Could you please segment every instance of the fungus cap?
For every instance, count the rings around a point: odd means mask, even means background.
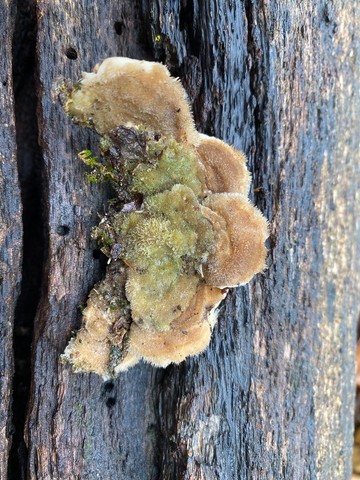
[[[64,353],[63,358],[71,361],[76,371],[81,372],[95,372],[105,378],[109,376],[108,368],[111,348],[108,339],[110,324],[109,319],[103,309],[98,307],[90,300],[87,307],[83,310],[83,319],[84,325],[78,333],[76,337],[72,339],[66,348]]]
[[[123,57],[112,57],[103,61],[94,73],[84,73],[78,88],[74,88],[66,104],[66,109],[75,122],[94,127],[101,134],[107,134],[119,125],[141,127],[160,134],[193,144],[198,143],[198,133],[196,132],[186,93],[178,79],[171,77],[167,68],[163,65],[158,63],[131,59]]]
[[[139,273],[129,268],[128,279],[126,286],[126,294],[131,306],[132,320],[145,328],[152,328],[157,331],[163,331],[171,328],[171,322],[183,311],[187,308],[195,294],[199,280],[197,276],[193,275],[179,275],[169,288],[161,289],[161,281],[150,276]]]
[[[197,147],[197,151],[200,157],[201,164],[203,165],[205,176],[205,183],[208,190],[213,193],[234,192],[240,193],[248,195],[250,185],[251,177],[246,165],[246,158],[244,154],[216,138],[201,134],[199,134],[200,142]]]
[[[248,283],[255,274],[261,272],[265,267],[266,248],[264,244],[268,236],[268,225],[267,221],[258,209],[251,204],[246,197],[238,193],[211,194],[204,202],[203,212],[212,224],[216,232],[216,249],[209,257],[208,261],[203,267],[204,278],[207,284],[216,286],[220,288],[237,286]]]
[[[189,356],[200,354],[208,346],[211,336],[211,332],[216,320],[215,309],[221,301],[227,294],[220,289],[201,284],[186,310],[176,319],[172,322],[170,330],[163,332],[143,329],[134,323],[131,326],[129,338],[129,351],[134,355],[142,358],[155,366],[161,367],[165,367],[171,363],[179,363]]]
[[[96,373],[105,379],[110,377],[108,369],[111,349],[110,344],[106,339],[100,340],[95,338],[85,330],[80,330],[77,336],[71,340],[65,350],[63,357],[65,359],[71,361],[76,372]]]

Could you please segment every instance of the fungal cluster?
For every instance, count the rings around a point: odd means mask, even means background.
[[[183,361],[186,357],[200,353],[208,346],[216,318],[217,308],[230,287],[244,284],[265,267],[266,250],[264,243],[268,235],[267,222],[258,209],[248,201],[250,178],[244,155],[220,140],[196,132],[187,96],[179,81],[171,77],[166,67],[157,63],[121,58],[108,58],[92,73],[85,73],[81,81],[68,92],[66,111],[75,123],[95,129],[100,136],[100,160],[86,150],[79,155],[90,168],[89,181],[110,181],[116,193],[104,217],[93,231],[93,235],[109,259],[106,275],[92,290],[83,313],[82,327],[66,348],[63,358],[71,362],[75,371],[96,373],[105,378],[112,377],[143,360],[160,367]]]

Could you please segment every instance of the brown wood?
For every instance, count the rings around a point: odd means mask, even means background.
[[[34,327],[31,390],[26,431],[28,477],[32,479],[259,479],[342,479],[350,477],[355,383],[355,344],[360,292],[360,201],[360,161],[358,148],[360,27],[353,3],[309,1],[299,2],[165,1],[37,1],[38,122],[43,161],[43,200],[48,244],[43,276],[43,291]],[[95,145],[96,135],[73,125],[63,112],[57,90],[63,79],[77,80],[82,70],[89,71],[99,61],[114,54],[163,61],[182,80],[193,104],[196,123],[200,131],[217,136],[245,151],[253,177],[252,198],[270,220],[268,269],[247,286],[233,290],[224,302],[209,350],[200,356],[164,370],[142,364],[106,384],[96,375],[73,374],[69,366],[62,364],[59,357],[80,320],[79,305],[84,304],[90,288],[103,276],[104,264],[89,234],[111,195],[105,186],[87,184],[83,176],[86,169],[76,157],[78,151]]]
[[[21,203],[17,166],[14,107],[13,96],[11,43],[13,28],[13,19],[11,9],[7,2],[0,2],[0,130],[0,400],[0,478],[5,479],[7,475],[8,459],[11,444],[12,428],[11,402],[12,398],[12,383],[14,366],[13,349],[13,334],[15,307],[20,290],[21,272],[22,238]]]

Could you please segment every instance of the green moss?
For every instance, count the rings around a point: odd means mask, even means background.
[[[191,189],[182,185],[176,185],[172,189],[147,198],[144,202],[142,210],[127,214],[121,213],[116,215],[113,222],[114,230],[123,247],[122,258],[133,267],[143,271],[156,266],[160,273],[166,265],[171,264],[176,271],[183,271],[185,260],[188,268],[192,260],[193,271],[197,269],[210,250],[214,240],[214,235],[211,225],[202,215],[200,205]]]
[[[211,225],[203,215],[201,209],[203,174],[196,152],[191,145],[178,143],[172,138],[158,138],[142,129],[119,126],[100,139],[101,160],[94,156],[91,151],[85,150],[78,155],[91,170],[87,177],[91,181],[110,181],[114,186],[117,196],[108,213],[93,231],[93,237],[101,244],[102,250],[109,258],[120,259],[128,266],[128,279],[126,285],[126,296],[130,303],[132,320],[148,328],[162,330],[168,329],[172,321],[184,311],[195,294],[201,275],[201,266],[207,259],[213,248],[215,236]],[[116,311],[118,304],[112,306],[108,303],[111,311]],[[126,205],[135,205],[129,211]]]
[[[91,183],[95,183],[105,181],[115,181],[115,171],[111,166],[105,165],[99,161],[97,157],[93,155],[93,153],[89,150],[84,150],[79,152],[78,156],[87,166],[91,168],[91,172],[87,174],[87,180]]]
[[[146,163],[141,163],[134,169],[131,189],[144,195],[150,195],[171,189],[174,185],[179,184],[187,186],[199,197],[202,192],[202,185],[201,178],[202,174],[198,160],[193,149],[187,145],[179,143],[172,139],[165,141],[162,139],[158,141],[150,141],[148,144],[148,157]]]
[[[147,197],[141,210],[127,213],[117,212],[110,218],[106,218],[97,228],[97,238],[101,240],[107,251],[111,251],[111,242],[121,245],[120,257],[130,269],[129,278],[127,285],[127,296],[130,302],[133,318],[144,323],[148,328],[166,329],[174,319],[185,309],[195,292],[200,276],[201,265],[210,253],[214,242],[214,233],[210,224],[201,213],[201,207],[194,193],[189,187],[182,185],[175,185],[172,189]]]
[[[113,223],[112,216],[108,215],[103,218],[99,226],[93,228],[92,233],[92,238],[100,244],[102,252],[109,257],[111,257],[111,250],[113,246],[117,241],[118,236],[114,228]]]
[[[103,160],[99,160],[90,150],[85,150],[79,153],[79,157],[85,164],[91,168],[91,172],[87,174],[88,181],[93,182],[107,181],[112,182],[117,192],[126,190],[135,194],[141,194],[145,196],[153,195],[171,189],[174,185],[179,184],[189,187],[200,198],[202,194],[203,174],[195,152],[191,146],[179,143],[172,139],[149,139],[146,133],[138,129],[124,129],[112,133],[113,140],[105,136],[100,138],[99,147]],[[129,130],[132,134],[134,143],[146,142],[146,146],[142,148],[137,148],[126,143],[129,139]]]

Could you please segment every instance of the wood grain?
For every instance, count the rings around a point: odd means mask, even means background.
[[[21,273],[22,236],[21,201],[17,169],[16,142],[13,96],[11,43],[13,28],[13,19],[11,5],[3,0],[0,4],[0,109],[0,190],[1,194],[0,207],[0,399],[0,478],[7,478],[8,458],[11,444],[12,428],[11,402],[12,398],[12,384],[14,367],[13,348],[13,333],[15,309],[20,289]]]

